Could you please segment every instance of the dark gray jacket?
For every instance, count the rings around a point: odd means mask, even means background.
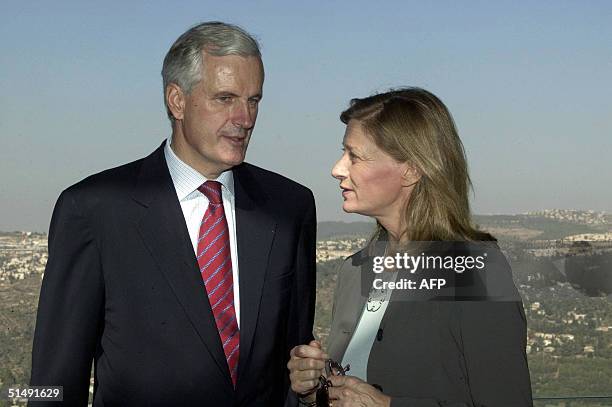
[[[430,407],[437,406],[509,406],[516,407],[532,405],[531,387],[526,355],[526,320],[521,301],[394,301],[394,293],[384,316],[369,356],[367,371],[368,382],[382,387],[384,393],[392,397],[392,406]],[[362,273],[372,273],[371,261],[365,249],[344,260],[340,270],[335,294],[328,351],[332,359],[341,361],[358,321],[367,298],[362,293]]]

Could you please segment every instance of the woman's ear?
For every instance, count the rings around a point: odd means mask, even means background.
[[[407,167],[402,177],[403,178],[402,182],[402,186],[405,187],[409,187],[414,185],[420,181],[422,175],[418,168],[414,166],[407,165]]]

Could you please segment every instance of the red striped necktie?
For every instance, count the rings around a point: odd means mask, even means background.
[[[228,365],[234,387],[236,386],[238,359],[239,361],[239,332],[234,305],[232,265],[231,258],[229,230],[224,211],[221,192],[221,184],[216,181],[207,181],[197,189],[208,198],[209,204],[200,226],[197,249],[197,260],[206,289]]]

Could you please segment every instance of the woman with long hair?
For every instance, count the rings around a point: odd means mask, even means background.
[[[426,301],[392,300],[394,294],[372,288],[364,293],[364,270],[372,274],[372,255],[397,253],[401,247],[419,242],[458,242],[462,245],[483,242],[496,249],[495,239],[488,233],[478,230],[472,222],[469,203],[470,182],[464,150],[451,115],[445,105],[434,94],[419,88],[405,88],[351,101],[350,107],[339,116],[347,126],[343,142],[343,154],[332,170],[333,177],[338,180],[342,191],[344,211],[369,216],[376,220],[376,232],[367,247],[345,260],[339,271],[327,353],[317,341],[294,347],[289,364],[292,391],[297,393],[301,405],[321,405],[322,401],[332,406],[532,406],[529,375],[525,351],[526,339],[526,323],[521,301],[507,269],[490,271],[508,275],[500,279],[503,290],[517,295],[493,302],[490,297],[476,296],[467,301],[437,300],[430,298]],[[345,375],[333,375],[345,365],[351,365]],[[334,359],[336,368],[324,373]]]

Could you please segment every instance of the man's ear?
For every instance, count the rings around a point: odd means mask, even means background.
[[[173,116],[177,120],[182,120],[184,116],[185,104],[185,95],[180,87],[177,84],[171,83],[166,87],[165,94],[166,102],[169,109]]]
[[[403,175],[402,178],[403,178],[402,185],[403,187],[407,187],[415,185],[421,178],[422,175],[418,168],[414,166],[407,166],[406,170]]]

